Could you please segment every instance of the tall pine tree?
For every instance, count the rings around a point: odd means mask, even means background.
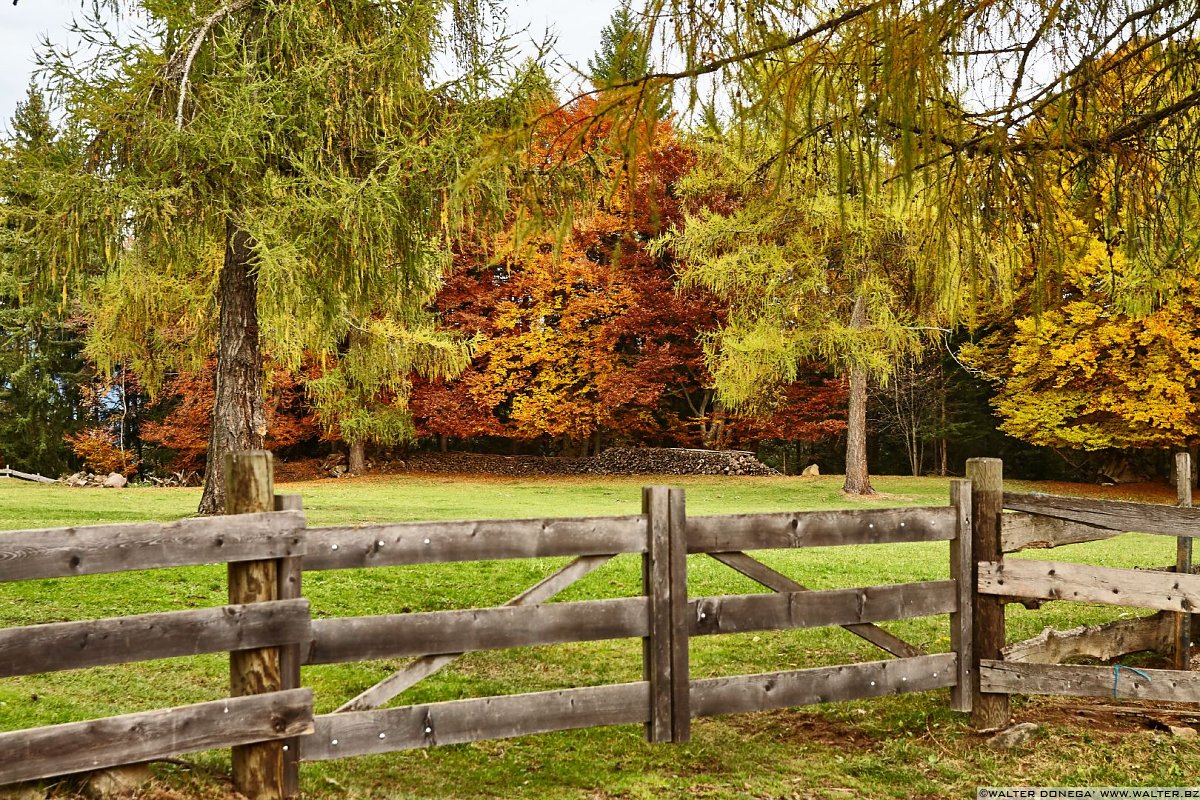
[[[82,427],[84,411],[79,389],[87,371],[81,354],[83,342],[80,330],[70,320],[72,308],[67,295],[49,291],[29,276],[48,269],[51,259],[37,244],[31,230],[46,201],[44,190],[25,168],[29,163],[66,165],[73,158],[70,138],[59,138],[41,91],[31,83],[24,102],[18,103],[10,125],[10,135],[0,150],[0,453],[9,466],[54,476],[69,468],[71,455],[63,437]]]

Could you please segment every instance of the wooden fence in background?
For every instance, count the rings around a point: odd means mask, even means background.
[[[235,786],[253,799],[297,796],[298,763],[602,725],[643,723],[651,742],[687,742],[692,718],[948,688],[953,706],[984,726],[1007,711],[1007,693],[1097,684],[1090,667],[1054,667],[1003,657],[1003,604],[1018,598],[1045,597],[1143,603],[1179,612],[1200,599],[1200,588],[1191,577],[1003,559],[1003,552],[1033,543],[1104,536],[1121,526],[1173,535],[1200,529],[1192,511],[1002,494],[999,461],[975,460],[969,466],[970,481],[951,481],[950,504],[942,507],[688,517],[683,490],[649,486],[639,515],[593,518],[409,523],[307,528],[297,498],[273,496],[269,454],[241,454],[229,460],[230,509],[239,515],[175,522],[0,533],[0,582],[209,563],[229,563],[230,604],[219,608],[0,629],[0,677],[202,653],[231,652],[232,698],[192,706],[0,734],[0,785],[232,746]],[[300,591],[303,571],[570,556],[563,568],[498,607],[313,620]],[[610,639],[642,640],[642,681],[383,708],[379,707],[468,652]],[[840,625],[893,657],[864,663],[700,679],[689,676],[689,642],[691,637]],[[950,579],[813,591],[750,556],[747,551],[948,541]],[[382,658],[411,658],[404,667],[327,715],[313,716],[311,691],[300,688],[300,666]],[[563,590],[622,553],[642,557],[641,596],[549,603]],[[765,594],[688,597],[688,554],[709,556],[771,590]],[[930,654],[878,626],[881,622],[949,613],[951,652]],[[1150,688],[1131,682],[1125,695],[1196,699],[1190,676],[1173,673]],[[1038,511],[1037,518],[1000,514],[1003,506]]]

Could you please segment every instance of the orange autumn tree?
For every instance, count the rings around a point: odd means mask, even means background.
[[[172,451],[171,468],[178,471],[202,471],[205,465],[208,447],[208,422],[211,418],[215,393],[211,359],[201,371],[183,372],[170,379],[155,400],[151,408],[168,409],[160,421],[143,421],[140,435],[143,441]],[[265,382],[266,394],[264,405],[267,421],[266,446],[272,450],[289,447],[319,437],[320,431],[316,417],[306,399],[302,377],[288,370],[277,366],[268,368]]]
[[[501,436],[521,440],[553,439],[564,452],[595,450],[606,440],[701,444],[712,406],[698,335],[716,327],[720,315],[710,295],[700,290],[675,291],[675,267],[668,256],[651,254],[645,244],[683,216],[673,185],[691,166],[694,158],[665,121],[643,131],[614,131],[609,123],[592,119],[598,100],[584,99],[550,115],[531,157],[531,169],[555,166],[584,152],[599,171],[594,177],[603,188],[559,218],[566,230],[522,238],[523,220],[514,220],[507,236],[493,246],[500,255],[462,251],[436,302],[442,326],[476,340],[472,362],[464,374],[452,382],[415,383],[411,403],[419,433],[458,438]],[[631,165],[619,148],[631,136],[642,136],[647,142]]]

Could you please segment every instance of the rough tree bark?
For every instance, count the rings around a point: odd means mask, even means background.
[[[230,220],[226,223],[226,246],[218,290],[220,316],[215,383],[215,400],[206,461],[204,489],[199,508],[201,514],[222,514],[226,502],[222,466],[226,453],[262,449],[266,430],[262,385],[262,359],[257,312],[257,280],[252,237]]]
[[[361,440],[357,440],[349,443],[349,454],[348,473],[352,475],[361,475],[365,473],[366,466],[365,451],[365,442]]]
[[[866,369],[860,366],[852,366],[849,373],[849,401],[847,425],[846,467],[843,491],[848,494],[867,495],[875,493],[869,481],[867,457],[867,411],[868,377]],[[863,329],[867,324],[866,298],[861,294],[856,297],[850,321],[851,329]]]

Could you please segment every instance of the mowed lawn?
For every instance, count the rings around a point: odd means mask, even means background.
[[[1034,742],[1013,751],[992,751],[947,706],[948,693],[940,692],[694,721],[690,745],[646,745],[640,727],[618,726],[307,765],[301,774],[305,793],[313,797],[728,798],[965,797],[981,785],[1179,785],[1200,783],[1200,744],[1143,727],[1134,717],[1079,713],[1080,700],[1015,700],[1016,717],[1045,723]],[[302,494],[311,525],[434,519],[572,516],[638,513],[641,484],[661,481],[687,489],[689,514],[946,504],[949,484],[945,479],[875,478],[879,499],[866,502],[841,497],[840,478],[492,479],[397,476],[278,485],[276,491]],[[219,655],[0,680],[0,731],[217,699],[228,693],[227,656]],[[565,558],[307,573],[304,588],[316,615],[343,616],[499,605],[566,562]],[[215,566],[0,585],[0,627],[218,605],[225,601],[225,567]],[[641,680],[641,644],[636,639],[471,654],[396,699],[398,704]],[[192,514],[200,493],[194,489],[72,489],[0,480],[0,530],[175,518]],[[698,638],[690,644],[693,678],[770,671],[887,658],[879,650],[839,628]],[[764,552],[760,558],[815,590],[947,578],[949,551],[945,542]],[[1132,535],[1056,550],[1052,558],[1126,567],[1160,566],[1174,561],[1173,539]],[[402,661],[304,668],[304,684],[314,689],[318,711],[325,713],[392,672]],[[1009,640],[1032,637],[1046,624],[1061,628],[1146,612],[1055,602],[1036,612],[1009,606]],[[640,594],[640,559],[621,556],[571,588],[560,599],[623,597]],[[186,765],[159,765],[163,779],[190,795],[221,795],[227,752],[185,756]],[[689,591],[692,596],[759,592],[763,589],[704,555],[689,559]],[[933,652],[949,649],[947,617],[887,623],[888,630]]]

